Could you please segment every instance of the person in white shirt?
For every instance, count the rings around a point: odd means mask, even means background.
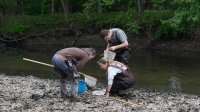
[[[99,65],[101,69],[106,70],[107,72],[108,77],[107,75],[107,77],[108,81],[106,89],[105,95],[108,97],[113,94],[117,94],[117,96],[120,90],[125,90],[129,88],[134,85],[135,82],[134,79],[132,72],[129,70],[127,66],[120,62],[116,61],[110,61],[110,62],[106,59],[105,58],[101,58],[98,62]]]

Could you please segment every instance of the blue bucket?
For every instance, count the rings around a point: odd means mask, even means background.
[[[79,80],[78,87],[78,93],[84,93],[86,90],[86,82],[83,80]]]

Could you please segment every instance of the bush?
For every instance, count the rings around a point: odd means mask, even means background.
[[[23,34],[31,28],[31,26],[27,24],[23,23],[16,23],[12,24],[10,27],[9,25],[10,29],[9,27],[9,32],[12,34],[18,34],[22,35]]]
[[[0,21],[1,26],[0,28],[0,32],[3,32],[8,34],[21,35],[26,34],[30,32],[39,32],[51,29],[56,27],[63,26],[65,25],[66,21],[64,15],[62,15],[58,14],[58,15],[51,16],[53,15],[37,16],[19,15],[11,15],[3,16],[1,20]]]

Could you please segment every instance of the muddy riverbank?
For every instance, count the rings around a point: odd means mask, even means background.
[[[52,48],[59,49],[72,46],[75,47],[98,47],[104,48],[106,45],[105,41],[101,39],[99,34],[97,33],[99,32],[93,33],[86,32],[80,35],[76,34],[74,34],[71,30],[67,30],[63,31],[62,30],[58,30],[52,34],[52,32],[48,32],[46,35],[42,35],[30,36],[30,38],[26,38],[18,41],[4,42],[0,42],[0,47],[6,46],[16,47],[28,50],[35,51],[41,51],[41,45],[43,51],[47,51]],[[136,49],[145,49],[158,50],[179,51],[200,52],[200,39],[198,38],[194,38],[188,39],[190,38],[178,39],[173,39],[165,40],[154,38],[149,38],[145,35],[137,35],[129,33],[127,33],[129,44],[131,48]]]
[[[7,76],[1,73],[0,78],[0,110],[7,112],[19,112],[17,111],[25,112],[29,111],[40,112],[44,112],[51,111],[55,112],[68,111],[83,111],[94,112],[98,111],[105,112],[111,111],[120,112],[130,112],[134,111],[145,112],[165,112],[169,111],[169,112],[173,111],[177,112],[179,111],[183,112],[185,111],[196,112],[200,112],[200,95],[192,95],[180,93],[165,92],[140,89],[135,89],[133,88],[129,89],[124,97],[116,97],[106,98],[103,96],[98,96],[92,95],[92,91],[87,91],[86,93],[79,96],[79,100],[74,102],[69,99],[60,99],[60,93],[58,79],[53,80],[45,79],[41,79],[31,76],[24,77],[16,76]],[[104,85],[98,83],[99,90],[104,89]]]

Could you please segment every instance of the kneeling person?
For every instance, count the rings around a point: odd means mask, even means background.
[[[111,94],[118,94],[120,90],[125,90],[129,88],[134,85],[134,78],[132,73],[128,68],[127,66],[122,63],[117,61],[113,61],[109,62],[107,59],[103,58],[101,58],[98,62],[99,65],[101,69],[106,70],[107,72],[108,83],[107,86],[105,95],[108,97]]]

